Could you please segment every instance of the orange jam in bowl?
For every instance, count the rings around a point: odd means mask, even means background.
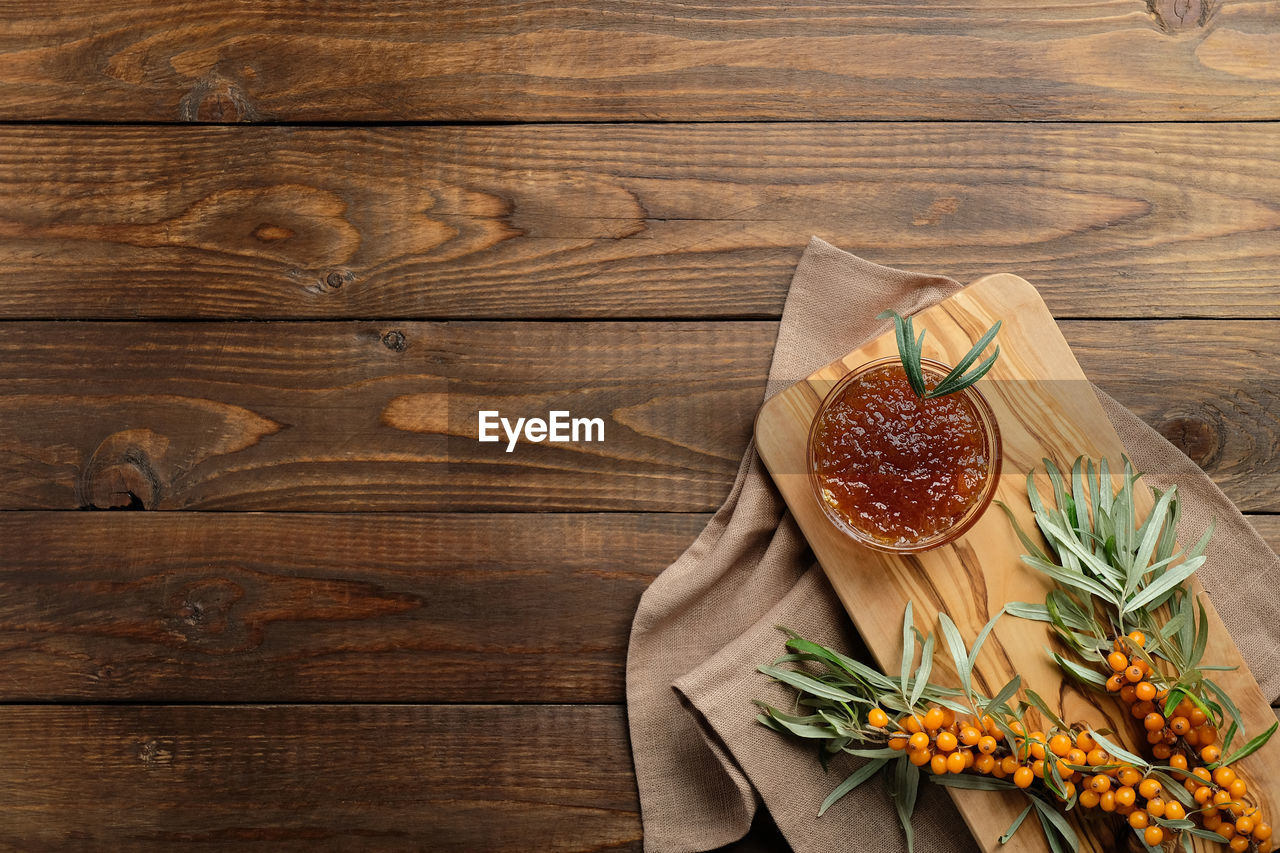
[[[1001,443],[997,423],[986,399],[972,387],[936,399],[922,400],[911,387],[897,356],[872,361],[844,377],[826,396],[811,427],[809,439],[809,475],[817,498],[830,521],[856,541],[875,549],[892,552],[919,552],[950,542],[967,531],[992,501],[1001,466]],[[935,387],[950,368],[925,358],[922,363],[927,388]]]

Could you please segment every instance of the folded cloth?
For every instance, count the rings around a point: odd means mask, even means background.
[[[744,836],[761,799],[797,853],[832,849],[887,850],[906,849],[893,806],[879,784],[863,785],[818,819],[815,811],[830,790],[856,766],[856,759],[836,760],[824,774],[813,752],[756,724],[751,698],[785,706],[789,696],[754,668],[779,656],[783,639],[774,626],[783,624],[812,639],[856,652],[860,642],[754,449],[749,445],[729,497],[691,547],[651,585],[642,598],[632,627],[626,677],[630,730],[647,851],[661,853],[710,850]],[[1212,518],[1219,524],[1199,576],[1267,697],[1280,697],[1280,561],[1230,502],[1190,460],[1121,405],[1100,391],[1096,392],[1136,466],[1155,487],[1178,484],[1183,504],[1180,538],[1196,538]],[[906,272],[870,263],[813,238],[795,270],[779,329],[767,389],[775,393],[888,329],[875,315],[890,307],[905,315],[927,308],[961,288],[954,279]],[[978,849],[944,790],[922,785],[915,820],[915,847],[921,853],[967,853]]]

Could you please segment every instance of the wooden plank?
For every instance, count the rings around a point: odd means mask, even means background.
[[[77,0],[51,8],[34,0],[12,3],[0,29],[0,118],[9,120],[252,121],[783,119],[1254,119],[1279,117],[1273,4],[1118,0],[1054,7],[1021,0],[933,3],[925,10],[906,2],[866,5],[831,2],[692,5],[667,0],[504,3],[484,0],[438,4],[409,0],[381,3],[376,10],[353,0],[313,4],[292,2],[261,9],[226,0],[205,3]]]
[[[1280,554],[1280,515],[1252,515],[1247,518],[1262,537],[1273,550]]]
[[[776,326],[767,322],[604,323],[22,323],[0,324],[0,507],[8,509],[142,508],[224,510],[486,511],[529,510],[710,511],[728,492],[760,402]],[[1090,377],[1189,449],[1245,511],[1276,511],[1280,460],[1268,450],[1277,443],[1274,376],[1280,369],[1280,339],[1273,321],[1063,322],[1062,327]],[[512,417],[544,416],[553,407],[606,421],[604,443],[528,444],[508,454],[503,443],[476,443],[476,412],[493,407]]]
[[[1274,278],[1280,259],[1280,151],[1275,124],[1119,125],[860,124],[505,127],[289,128],[0,127],[0,231],[9,277],[0,293],[0,318],[433,318],[778,317],[798,255],[812,234],[884,263],[971,280],[993,271],[1015,271],[1037,284],[1057,317],[1280,317]]]
[[[988,511],[956,541],[914,555],[873,551],[855,542],[828,519],[811,483],[808,462],[811,426],[831,385],[859,365],[897,353],[892,329],[771,398],[762,409],[754,430],[757,448],[773,479],[867,646],[884,671],[895,671],[903,658],[902,613],[913,606],[917,625],[931,631],[945,612],[970,642],[1009,601],[1041,602],[1054,585],[1045,575],[1025,570],[1018,559],[1025,551],[1005,516]],[[1028,282],[1012,275],[992,275],[922,313],[918,319],[931,333],[923,355],[956,364],[979,334],[1001,318],[1001,356],[985,380],[983,392],[999,424],[1004,476],[995,475],[995,494],[1025,531],[1036,529],[1025,480],[1018,473],[1034,470],[1045,456],[1067,465],[1079,455],[1118,463],[1125,450],[1042,300]],[[975,689],[988,697],[1016,678],[1043,697],[1058,719],[1113,731],[1123,747],[1145,755],[1144,730],[1127,716],[1120,702],[1104,702],[1062,673],[1046,650],[1055,645],[1052,627],[1023,618],[997,621],[972,670]],[[1204,660],[1229,667],[1218,682],[1239,708],[1243,727],[1258,733],[1274,722],[1275,716],[1212,604],[1202,596],[1209,641]],[[1026,804],[1016,790],[1002,798],[971,790],[951,790],[953,798],[982,850],[1002,849],[1002,834]],[[1250,779],[1252,804],[1271,814],[1272,800],[1254,782],[1280,774],[1280,746],[1270,743],[1237,765],[1237,772]],[[1084,850],[1100,853],[1125,846],[1114,830],[1072,814]],[[1023,833],[1008,840],[1007,849],[1034,853],[1051,849],[1042,835]],[[1138,514],[1150,512],[1153,498],[1145,488],[1132,496]],[[1049,731],[1048,717],[1032,711],[1027,727]],[[1193,598],[1203,591],[1193,576],[1183,583]],[[1050,493],[1047,475],[1036,477],[1042,494]],[[1196,850],[1216,850],[1201,839],[1190,839]],[[949,659],[939,663],[952,674],[942,684],[956,678]]]
[[[204,701],[621,702],[626,648],[635,607],[644,588],[692,542],[710,516],[702,514],[463,515],[0,512],[0,672],[0,701]]]
[[[356,706],[80,706],[7,706],[0,709],[0,725],[6,733],[5,761],[0,762],[0,847],[28,852],[79,849],[313,851],[317,850],[558,851],[640,850],[641,831],[624,715],[621,707]]]

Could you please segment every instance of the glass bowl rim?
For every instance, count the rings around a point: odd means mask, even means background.
[[[898,354],[870,360],[847,372],[825,395],[810,424],[807,449],[807,472],[812,494],[830,523],[848,537],[863,546],[885,553],[917,553],[930,550],[954,541],[968,531],[985,512],[994,497],[1002,467],[1003,457],[1002,440],[998,422],[988,400],[976,386],[970,386],[957,393],[964,395],[977,412],[992,460],[987,479],[977,501],[952,525],[925,539],[904,543],[889,543],[878,540],[859,530],[842,517],[822,498],[816,463],[816,433],[823,416],[839,395],[853,380],[881,367],[902,363]],[[931,358],[921,358],[922,367],[932,373],[947,374],[952,367]]]

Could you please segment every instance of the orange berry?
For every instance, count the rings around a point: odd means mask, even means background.
[[[901,751],[907,748],[908,740],[908,736],[902,733],[898,733],[891,736],[888,741],[888,746],[895,750]]]
[[[974,760],[974,768],[980,773],[985,775],[991,773],[996,763],[994,758],[989,754],[984,753],[977,756]]]
[[[1233,799],[1238,801],[1243,799],[1248,790],[1247,785],[1243,779],[1237,777],[1228,786],[1229,791]]]
[[[1224,806],[1231,802],[1231,796],[1229,790],[1223,789],[1218,789],[1213,796],[1213,803],[1218,806]]]
[[[1007,775],[1013,775],[1020,766],[1018,760],[1014,757],[1010,755],[1003,758],[1000,765]]]
[[[1086,808],[1093,808],[1098,806],[1100,801],[1099,795],[1090,790],[1086,789],[1080,792],[1078,800],[1079,804]]]
[[[1236,775],[1233,769],[1228,766],[1220,766],[1213,771],[1213,781],[1220,786],[1228,786],[1236,779]]]
[[[1123,672],[1129,665],[1128,659],[1126,655],[1119,651],[1114,651],[1108,655],[1107,660],[1108,664],[1113,671],[1117,673]]]
[[[1146,741],[1150,744],[1155,744],[1163,742],[1165,739],[1163,730],[1157,730],[1155,731],[1150,731],[1146,732]]]
[[[997,743],[994,737],[987,735],[980,738],[977,745],[980,752],[989,755],[995,751],[997,747]]]
[[[931,750],[927,749],[909,750],[908,756],[911,763],[916,766],[922,766],[931,762],[933,756]]]
[[[1064,758],[1056,759],[1056,766],[1058,774],[1061,778],[1065,780],[1072,776],[1074,772],[1070,768],[1068,760]]]
[[[1165,814],[1166,804],[1162,798],[1158,797],[1149,798],[1146,804],[1146,809],[1152,817],[1161,817]]]
[[[963,772],[966,768],[966,761],[965,757],[966,753],[958,752],[951,752],[945,759],[945,764],[947,771],[953,774],[957,774]]]
[[[1217,828],[1215,831],[1225,839],[1230,840],[1235,836],[1235,829],[1233,824],[1223,821]]]
[[[910,736],[909,743],[910,748],[914,750],[925,750],[929,745],[929,739],[928,735],[922,732],[916,732]]]
[[[1021,722],[1015,721],[1009,725],[1009,729],[1017,736],[1021,736],[1025,735],[1025,730]]]
[[[1137,665],[1133,665],[1124,670],[1124,676],[1127,682],[1134,684],[1142,680],[1144,673],[1143,669]]]
[[[1120,692],[1126,683],[1122,674],[1116,673],[1108,677],[1105,686],[1107,691],[1112,692]]]
[[[1034,779],[1034,776],[1030,768],[1023,766],[1016,769],[1014,776],[1014,784],[1018,787],[1024,789],[1030,787]]]
[[[973,746],[979,743],[982,737],[981,732],[976,728],[972,726],[963,726],[959,735],[959,739],[961,743],[967,746]]]
[[[908,732],[913,733],[917,733],[923,731],[923,721],[919,714],[912,714],[905,718],[905,721],[901,721]]]
[[[1192,727],[1202,727],[1207,721],[1207,716],[1205,712],[1199,708],[1191,706],[1185,715],[1188,719]],[[1177,714],[1184,715],[1182,710],[1183,705],[1179,704]]]
[[[1125,703],[1131,705],[1136,701],[1136,686],[1126,681],[1123,685],[1120,691],[1120,698]]]
[[[1116,808],[1115,792],[1111,791],[1105,791],[1099,795],[1099,806],[1103,812],[1113,812]]]
[[[1148,825],[1144,831],[1144,839],[1147,845],[1153,847],[1161,845],[1164,839],[1164,831],[1159,825]]]
[[[1128,640],[1134,645],[1140,648],[1144,648],[1146,640],[1145,635],[1140,631],[1135,630],[1128,635]]]
[[[944,717],[942,709],[935,707],[929,710],[925,715],[923,721],[923,725],[926,730],[935,731],[943,725]]]
[[[1037,759],[1032,763],[1031,767],[1033,774],[1036,778],[1044,778],[1045,774],[1045,759]]]
[[[1242,835],[1238,835],[1230,841],[1229,846],[1232,851],[1236,851],[1236,853],[1243,853],[1250,847],[1250,839],[1246,836]]]
[[[1169,726],[1173,733],[1180,736],[1187,734],[1191,730],[1191,725],[1187,717],[1179,716],[1175,716],[1169,722]]]
[[[930,768],[935,775],[944,775],[947,771],[947,756],[940,754],[935,754],[931,757],[930,764]]]
[[[1134,768],[1130,766],[1125,766],[1118,769],[1117,778],[1122,786],[1132,787],[1138,785],[1142,778],[1140,773]]]
[[[1187,734],[1183,736],[1186,744],[1194,748],[1199,747],[1200,745],[1200,729],[1192,728]]]
[[[1264,841],[1272,837],[1272,829],[1271,825],[1265,822],[1257,822],[1252,833],[1254,838],[1260,841]]]
[[[881,708],[872,708],[868,714],[868,723],[873,726],[882,728],[888,725],[889,721],[888,715]]]
[[[1044,733],[1040,732],[1033,732],[1029,739],[1031,756],[1036,759],[1044,759],[1046,754],[1044,739]]]
[[[1128,817],[1128,822],[1131,827],[1137,829],[1142,829],[1147,827],[1149,820],[1148,813],[1143,810],[1134,810]]]
[[[1118,806],[1130,806],[1134,804],[1136,800],[1136,793],[1132,787],[1124,786],[1119,788],[1115,792],[1115,799]]]
[[[1155,712],[1155,708],[1154,703],[1147,701],[1137,701],[1130,708],[1131,715],[1136,719],[1142,719]]]
[[[939,750],[949,753],[954,751],[958,744],[956,736],[950,732],[946,731],[942,731],[936,737],[936,745]]]
[[[941,709],[943,718],[942,721],[942,726],[949,728],[955,725],[956,721],[956,715],[954,710],[945,707]]]
[[[1153,746],[1151,751],[1154,758],[1161,759],[1161,760],[1168,759],[1172,753],[1171,747],[1165,743],[1160,743]]]
[[[1220,749],[1216,746],[1210,745],[1202,748],[1200,752],[1200,757],[1206,764],[1215,762],[1220,758],[1221,754]]]
[[[1096,742],[1088,731],[1082,731],[1076,734],[1076,747],[1086,753],[1096,747]]]
[[[1136,698],[1142,701],[1150,701],[1154,699],[1157,691],[1154,685],[1147,681],[1141,681],[1135,687],[1135,694]]]
[[[973,766],[975,759],[975,753],[971,750],[961,750],[960,753],[964,756],[964,760],[966,769],[970,768]]]
[[[1200,727],[1200,745],[1205,746],[1214,744],[1218,738],[1218,731],[1216,727],[1210,724]]]
[[[1095,792],[1101,794],[1109,790],[1111,786],[1111,780],[1106,774],[1097,774],[1090,778],[1089,783],[1089,788]]]
[[[1164,720],[1163,716],[1157,713],[1149,713],[1143,719],[1144,728],[1148,731],[1156,731],[1164,728]]]
[[[1104,750],[1096,747],[1089,752],[1086,759],[1089,765],[1102,765],[1108,763],[1108,757]]]
[[[1169,762],[1171,767],[1181,770],[1186,770],[1188,766],[1187,759],[1185,755],[1181,753],[1176,753],[1170,757]]]
[[[1223,821],[1221,815],[1215,811],[1204,814],[1202,822],[1205,829],[1211,831],[1216,831]]]
[[[1246,835],[1252,833],[1255,823],[1252,817],[1244,816],[1238,819],[1235,824],[1238,833]]]
[[[1193,793],[1193,797],[1196,803],[1203,806],[1209,803],[1212,797],[1213,790],[1206,786],[1198,786]]]
[[[1212,777],[1210,771],[1204,767],[1197,767],[1192,770],[1193,775],[1207,783],[1211,781]]]
[[[1068,755],[1072,748],[1070,739],[1064,734],[1059,733],[1050,738],[1048,744],[1049,751],[1056,756],[1061,757]]]
[[[1142,780],[1139,786],[1139,792],[1143,799],[1148,800],[1158,797],[1161,791],[1161,783],[1155,779],[1147,778]]]
[[[1181,803],[1175,800],[1172,800],[1167,803],[1164,818],[1171,820],[1179,820],[1185,818],[1185,810]]]
[[[1071,764],[1081,766],[1085,764],[1086,760],[1086,752],[1077,747],[1070,750],[1065,759]]]

